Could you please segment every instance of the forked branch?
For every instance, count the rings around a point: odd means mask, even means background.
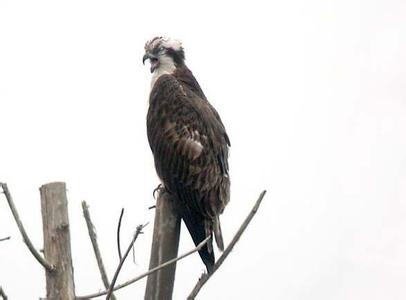
[[[202,249],[205,244],[210,240],[210,237],[208,237],[200,243],[197,247],[191,250],[176,258],[170,260],[140,275],[121,284],[114,287],[113,291],[123,288],[134,283],[147,276],[180,260]],[[81,300],[93,298],[105,295],[109,292],[108,291],[108,290],[104,291],[84,296],[76,297],[77,300]]]
[[[54,270],[54,266],[47,261],[46,261],[44,257],[40,255],[38,251],[36,250],[28,236],[20,219],[19,215],[12,199],[12,197],[9,191],[6,183],[0,183],[1,186],[6,198],[13,215],[23,239],[29,250],[39,263],[49,271],[53,271]]]
[[[137,238],[140,233],[141,235],[143,227],[144,229],[148,224],[147,222],[145,225],[141,225],[137,226],[136,231],[132,240],[120,262],[115,273],[112,281],[108,290],[106,300],[109,300],[114,289],[114,287],[120,271],[121,271],[122,266],[127,257]]]
[[[254,206],[251,210],[249,214],[244,221],[228,246],[223,253],[219,258],[215,264],[213,268],[213,272],[209,275],[204,273],[188,297],[188,300],[194,299],[200,290],[203,286],[211,277],[221,265],[231,252],[233,248],[238,241],[241,236],[256,213],[264,197],[266,191],[263,191],[260,195]],[[112,288],[111,291],[115,291],[119,289],[123,288],[134,283],[147,276],[196,252],[203,248],[210,238],[208,237],[200,243],[197,247],[187,252],[182,255],[168,261],[156,267],[151,269],[144,273],[138,276]],[[111,290],[106,290],[104,291],[83,296],[76,297],[77,300],[81,300],[94,298],[102,296],[108,294]],[[123,259],[124,260],[130,250],[132,245],[130,245]],[[118,267],[118,273],[116,270],[117,276],[120,270]],[[111,285],[114,285],[113,281]]]

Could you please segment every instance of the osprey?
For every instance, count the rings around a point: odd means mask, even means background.
[[[228,154],[230,142],[223,124],[218,113],[208,101],[196,79],[185,64],[185,57],[184,50],[180,42],[171,38],[156,37],[145,44],[145,54],[143,58],[143,63],[149,59],[151,67],[152,79],[147,118],[147,132],[149,143],[153,153],[157,173],[161,180],[165,190],[175,196],[176,206],[180,215],[187,227],[196,246],[208,236],[215,236],[216,244],[222,252],[224,247],[219,218],[230,198],[230,185],[228,161]],[[211,239],[199,252],[201,258],[210,273],[215,261]]]

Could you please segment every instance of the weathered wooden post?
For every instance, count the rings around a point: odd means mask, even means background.
[[[161,190],[156,203],[156,211],[155,216],[153,237],[149,269],[151,269],[173,258],[177,257],[178,251],[180,231],[180,218],[176,211],[174,200],[166,191]],[[145,300],[168,300],[172,299],[172,295],[175,278],[176,263],[174,263],[148,276],[145,295]]]
[[[43,224],[44,246],[44,255],[46,260],[54,266],[54,270],[50,271],[46,269],[46,281],[47,299],[52,300],[57,300],[61,299],[68,300],[75,300],[73,272],[71,253],[70,235],[66,189],[65,183],[61,182],[55,182],[41,186],[40,190],[41,198],[41,207]]]

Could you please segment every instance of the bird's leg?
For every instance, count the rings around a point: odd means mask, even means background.
[[[157,198],[161,193],[165,191],[165,187],[160,183],[153,191],[153,197],[156,201],[157,199]],[[156,205],[152,205],[154,206],[151,206],[147,209],[151,209],[156,208]]]

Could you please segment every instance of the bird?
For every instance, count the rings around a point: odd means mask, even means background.
[[[185,224],[196,246],[208,237],[212,237],[198,253],[206,267],[208,273],[212,273],[215,260],[212,241],[214,236],[218,249],[224,252],[224,243],[219,218],[230,199],[230,182],[228,158],[231,144],[220,116],[214,107],[210,104],[198,82],[189,68],[185,65],[185,52],[181,42],[176,39],[159,36],[147,41],[144,48],[143,64],[149,59],[152,76],[147,117],[147,134],[150,147],[153,153],[155,168],[164,190],[174,196],[178,213]]]

